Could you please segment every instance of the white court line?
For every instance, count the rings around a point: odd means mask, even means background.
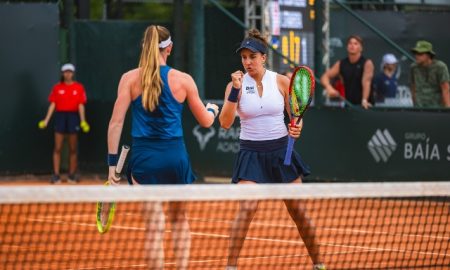
[[[262,259],[285,258],[306,257],[310,255],[302,254],[290,254],[288,255],[271,255],[265,256],[239,257],[239,261],[259,260]],[[118,266],[114,265],[95,267],[89,267],[77,268],[75,269],[84,270],[107,269],[114,267],[115,268],[121,268],[134,267],[132,268],[141,267],[146,267],[148,264],[138,264],[134,265],[128,265]],[[207,260],[189,260],[189,265],[195,264],[199,264],[217,262],[225,262],[227,259],[211,259]],[[357,252],[335,252],[333,253],[329,253],[326,255],[334,255],[354,253],[359,253]],[[175,262],[165,262],[164,265],[175,265]],[[75,270],[74,268],[66,269],[67,270]],[[296,265],[295,268],[299,268]]]
[[[429,255],[446,257],[450,257],[450,254],[443,253],[429,252],[417,251],[413,250],[401,249],[396,249],[373,247],[368,247],[356,245],[345,245],[330,243],[321,242],[319,245],[324,246],[340,247],[356,249],[364,250],[369,251],[384,251],[402,253],[411,253],[423,255]],[[299,245],[304,245],[303,241],[297,240],[286,240],[269,238],[251,237],[247,236],[246,240],[269,242],[283,243]],[[62,221],[58,221],[42,219],[30,219],[39,222],[46,222],[60,224],[70,224],[74,225],[83,226],[96,227],[96,224],[84,223],[77,223]],[[195,232],[190,231],[192,235],[201,236],[221,238],[229,238],[229,235],[222,234],[218,234]],[[122,226],[113,226],[113,228],[121,229],[126,230],[139,230],[143,231],[145,228],[138,227]],[[165,232],[170,232],[169,230]]]
[[[395,233],[382,231],[370,230],[348,229],[344,229],[329,227],[320,227],[320,230],[342,232],[350,234],[360,233],[365,234],[373,234],[386,235],[406,237],[415,237],[426,238],[450,241],[450,236],[435,235],[427,234],[421,234],[399,233]],[[296,228],[296,226],[292,224],[280,224],[264,222],[253,221],[251,224],[253,225],[269,227],[294,228]],[[231,220],[219,219],[199,218],[195,218],[189,217],[188,219],[193,221],[231,224],[232,222]],[[74,217],[78,217],[80,218],[94,216],[90,214],[69,215],[61,215],[53,216],[49,215],[44,217],[47,219],[51,219],[55,218],[57,219]],[[123,213],[119,215],[129,216],[134,214],[127,213]],[[121,226],[113,226],[118,228]],[[122,228],[127,230],[127,227]],[[128,227],[131,229],[133,227]]]
[[[44,218],[45,219],[29,218],[26,220],[41,222],[45,222],[57,224],[65,224],[82,226],[93,227],[97,227],[97,225],[92,223],[71,222],[64,221],[60,221],[48,219]],[[129,226],[127,226],[113,225],[113,228],[117,229],[128,230],[145,231],[145,228]]]
[[[446,240],[450,241],[450,236],[446,236],[421,234],[394,233],[389,232],[377,231],[364,230],[352,229],[344,229],[328,227],[320,227],[321,230],[335,231],[348,233],[353,234],[358,233],[371,234],[390,235],[395,236],[414,237],[418,237],[436,239]],[[292,224],[281,224],[262,222],[254,221],[250,224],[254,225],[270,227],[294,228],[296,228],[296,226]],[[218,219],[196,218],[189,218],[189,220],[209,222],[220,223],[227,223],[229,224],[233,222],[229,220]]]

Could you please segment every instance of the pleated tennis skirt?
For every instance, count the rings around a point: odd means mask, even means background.
[[[280,139],[261,141],[240,140],[240,150],[234,165],[232,180],[233,183],[237,183],[241,180],[246,180],[253,181],[257,183],[290,183],[300,177],[304,177],[310,174],[309,166],[303,161],[299,153],[294,150],[292,154],[292,160],[291,165],[283,165],[286,152],[288,138],[287,136]]]
[[[192,170],[188,154],[182,137],[178,138],[166,139],[133,138],[133,142],[131,150],[131,157],[128,166],[127,175],[129,184],[132,184],[131,176],[140,184],[190,184],[197,178]]]

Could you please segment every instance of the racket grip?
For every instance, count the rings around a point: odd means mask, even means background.
[[[116,166],[116,175],[117,177],[121,175],[120,174],[122,170],[124,164],[128,153],[130,149],[131,148],[127,145],[123,145],[121,151],[118,161],[118,162]]]
[[[291,160],[295,139],[289,136],[288,139],[287,149],[286,152],[284,161],[284,165],[291,165]]]

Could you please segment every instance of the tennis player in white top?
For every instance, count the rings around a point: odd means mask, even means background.
[[[274,183],[301,183],[302,177],[310,173],[309,168],[303,161],[297,152],[293,152],[291,165],[287,166],[283,164],[287,143],[288,135],[298,139],[302,129],[303,122],[296,126],[287,128],[283,118],[285,110],[289,113],[288,89],[290,81],[287,77],[266,69],[264,65],[267,58],[267,42],[257,30],[250,30],[237,51],[240,55],[246,74],[239,70],[231,74],[232,81],[226,87],[224,106],[219,118],[222,127],[226,129],[232,126],[237,112],[240,118],[241,129],[240,138],[240,150],[234,166],[232,182],[239,184]],[[258,207],[258,201],[242,201],[237,215],[232,225],[230,236],[227,270],[236,270],[239,256],[249,227]],[[283,200],[289,213],[296,225],[299,233],[304,242],[313,263],[313,270],[322,270],[326,269],[321,259],[315,233],[315,229],[300,201],[292,200]]]

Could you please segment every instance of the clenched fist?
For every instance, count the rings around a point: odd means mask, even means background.
[[[240,89],[242,87],[242,83],[244,75],[244,73],[242,71],[238,70],[231,74],[232,84],[233,87],[237,89]]]

